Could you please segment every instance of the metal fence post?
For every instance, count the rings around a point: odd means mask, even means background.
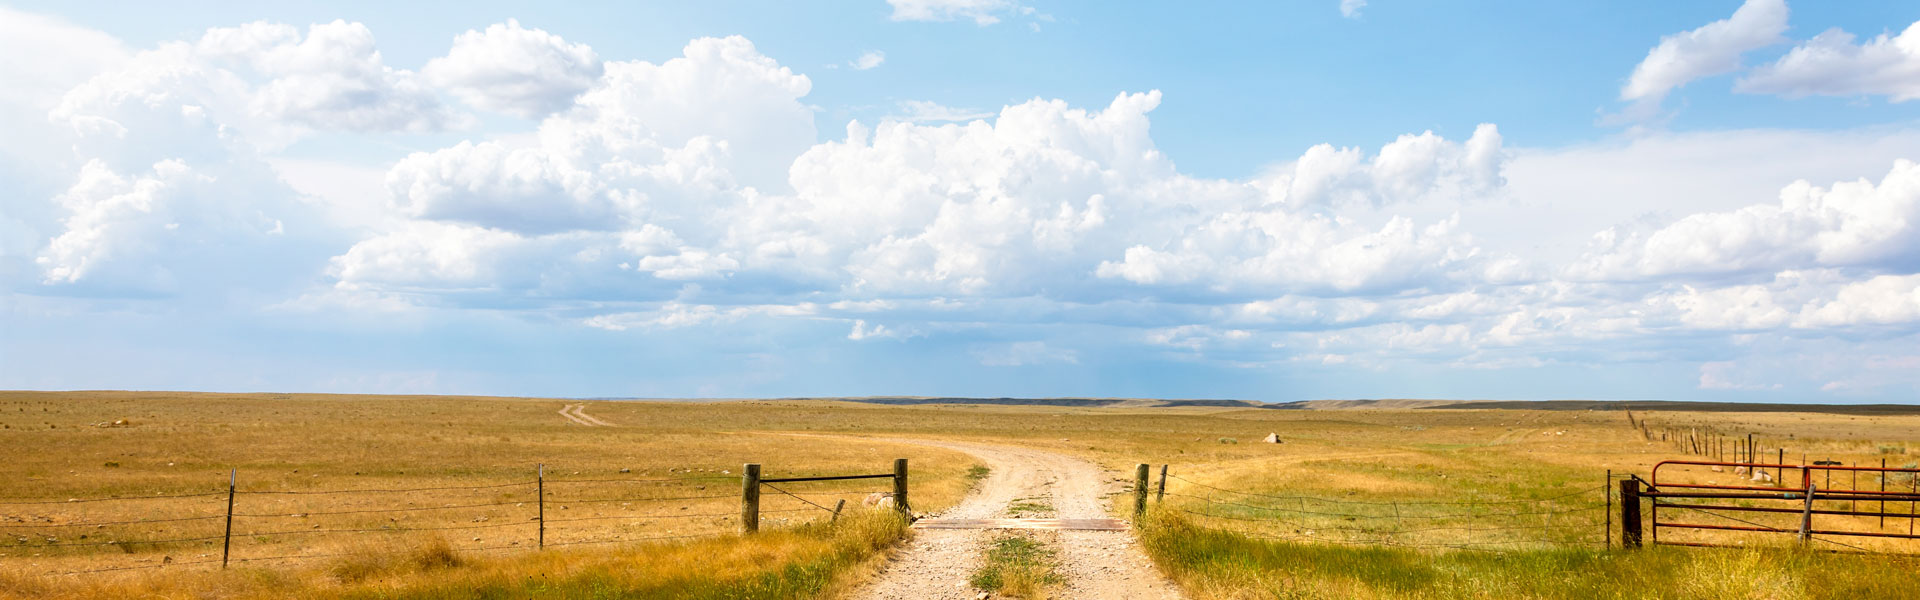
[[[1640,511],[1640,480],[1633,478],[1620,480],[1621,506],[1621,539],[1623,548],[1638,548],[1642,546]]]
[[[1602,487],[1603,495],[1605,499],[1606,507],[1603,513],[1605,520],[1603,527],[1603,533],[1605,537],[1604,544],[1604,548],[1611,548],[1612,532],[1612,484],[1611,472],[1610,469],[1606,471],[1605,482]]]
[[[225,531],[223,537],[222,568],[227,568],[229,562],[231,542],[235,492],[237,477],[237,468],[230,471],[229,493],[225,518]]]
[[[1134,516],[1137,518],[1143,514],[1146,508],[1146,501],[1149,483],[1149,465],[1143,463],[1136,466],[1135,480],[1133,493],[1134,497]]]
[[[907,520],[912,520],[912,514],[908,498],[909,483],[908,482],[909,464],[907,458],[897,458],[894,462],[893,482],[894,486],[894,498],[896,507]]]
[[[761,465],[756,463],[748,463],[743,466],[742,486],[741,516],[743,533],[750,534],[757,532],[759,518],[760,484]]]
[[[538,549],[544,549],[544,532],[545,528],[544,509],[544,463],[539,463],[536,468],[537,476],[537,519],[538,523],[537,544]]]

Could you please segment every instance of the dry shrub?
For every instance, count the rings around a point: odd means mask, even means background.
[[[417,547],[410,553],[409,558],[413,566],[422,571],[450,568],[461,566],[464,562],[452,545],[445,538],[434,538]]]
[[[342,583],[351,584],[404,573],[422,573],[459,567],[467,563],[450,542],[441,536],[423,540],[410,547],[380,546],[362,546],[342,557],[335,559],[326,569],[327,574]]]

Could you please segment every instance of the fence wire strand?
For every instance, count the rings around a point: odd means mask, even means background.
[[[1541,498],[1434,501],[1378,501],[1275,494],[1229,489],[1169,474],[1165,478],[1210,492],[1206,496],[1165,490],[1166,483],[1158,493],[1191,504],[1173,509],[1191,517],[1246,524],[1262,524],[1292,529],[1291,534],[1232,526],[1224,530],[1253,538],[1301,542],[1337,543],[1346,545],[1469,550],[1503,552],[1530,545],[1594,544],[1605,531],[1607,503],[1597,502],[1568,505],[1566,500],[1596,493],[1610,493],[1607,485],[1583,488]],[[1338,509],[1347,506],[1380,508],[1364,512]],[[1335,507],[1329,511],[1309,507],[1312,502]],[[1224,498],[1214,498],[1214,492],[1230,495]],[[1425,525],[1406,527],[1407,522]],[[1534,524],[1523,521],[1541,519]],[[1437,508],[1445,512],[1427,512]]]

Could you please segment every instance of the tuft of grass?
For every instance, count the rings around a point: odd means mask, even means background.
[[[1044,598],[1049,587],[1059,584],[1064,580],[1057,572],[1057,564],[1055,552],[1031,538],[1018,535],[1009,535],[994,540],[987,552],[983,566],[971,576],[970,582],[974,587],[986,592],[1012,598]]]
[[[991,469],[984,465],[977,464],[970,466],[965,475],[966,479],[971,483],[978,482],[988,477],[991,473]]]
[[[1018,500],[1010,504],[1008,508],[1008,512],[1015,513],[1044,513],[1053,511],[1054,507],[1042,500],[1029,498]]]

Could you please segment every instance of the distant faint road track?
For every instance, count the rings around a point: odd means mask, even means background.
[[[560,409],[559,414],[576,424],[590,427],[594,426],[613,427],[617,425],[588,415],[584,411],[585,405],[571,404]]]

